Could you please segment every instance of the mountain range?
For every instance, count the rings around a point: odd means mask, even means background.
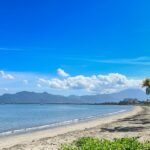
[[[0,96],[0,104],[42,104],[61,103],[72,103],[76,104],[87,103],[92,104],[96,103],[111,102],[117,102],[123,100],[127,98],[142,100],[146,100],[147,98],[145,92],[139,89],[127,89],[116,93],[108,94],[89,95],[79,96],[74,95],[68,96],[55,95],[47,93],[47,92],[40,93],[24,91],[16,93],[17,94],[4,94]]]

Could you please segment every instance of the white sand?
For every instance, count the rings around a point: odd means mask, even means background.
[[[149,108],[137,106],[131,111],[122,113],[102,118],[99,118],[91,120],[68,125],[67,126],[63,126],[51,129],[47,129],[40,131],[31,132],[18,135],[13,135],[5,137],[1,137],[0,140],[0,149],[7,150],[7,149],[12,150],[57,150],[60,146],[60,145],[65,143],[69,143],[78,138],[84,136],[93,136],[103,138],[107,138],[111,139],[115,137],[134,136],[135,136],[139,135],[135,128],[135,130],[137,134],[131,132],[130,134],[130,128],[121,128],[121,126],[124,127],[129,126],[129,119],[127,122],[125,118],[129,118],[134,119],[134,118],[139,116],[144,113],[150,113],[150,108]],[[145,138],[141,133],[140,140],[146,139]],[[132,126],[130,126],[132,130],[134,130]],[[149,131],[146,133],[150,133]],[[145,134],[143,133],[143,135],[147,135]],[[146,138],[149,139],[149,137]],[[138,125],[139,126],[140,122]],[[123,129],[122,131],[120,130]],[[147,131],[142,131],[145,132]]]

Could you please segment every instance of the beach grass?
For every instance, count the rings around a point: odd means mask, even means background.
[[[135,138],[125,138],[115,139],[111,141],[112,140],[101,139],[90,137],[83,137],[75,141],[71,144],[66,145],[62,145],[61,149],[59,150],[150,150],[150,142],[146,142],[142,143],[140,142]]]

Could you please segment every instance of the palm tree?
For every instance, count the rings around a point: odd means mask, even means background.
[[[149,95],[150,93],[150,78],[145,78],[147,79],[143,80],[142,87],[146,87],[146,94]]]

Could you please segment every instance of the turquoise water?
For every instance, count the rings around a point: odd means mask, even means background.
[[[111,115],[109,114],[117,113],[130,110],[134,107],[130,106],[122,106],[92,105],[76,105],[58,104],[40,105],[36,105],[32,104],[24,105],[18,104],[20,105],[0,105],[0,133],[3,134],[7,134],[21,131],[25,131],[35,129],[47,127],[51,127],[78,121],[98,116]]]

